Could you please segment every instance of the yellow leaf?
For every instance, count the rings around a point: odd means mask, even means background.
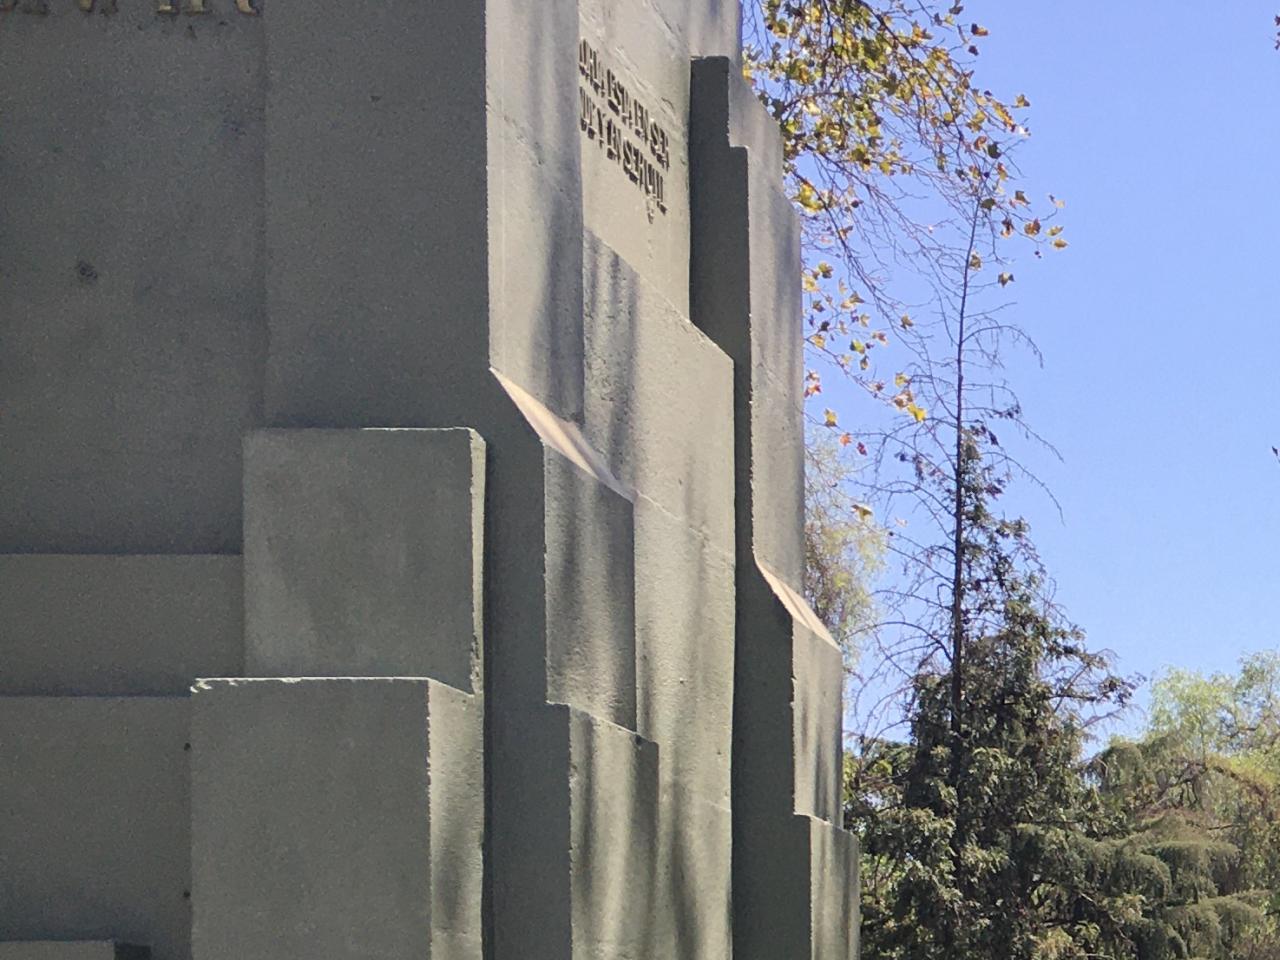
[[[811,342],[817,349],[822,350],[826,348],[826,341],[824,336],[820,334],[814,334],[810,339]]]
[[[834,428],[838,423],[837,415],[832,409],[827,409],[824,411],[825,425],[827,427]]]
[[[1024,225],[1024,232],[1027,236],[1032,237],[1037,236],[1041,231],[1041,223],[1039,219],[1034,219]]]
[[[909,413],[914,417],[917,422],[923,422],[927,416],[927,411],[914,403],[909,403],[906,408],[908,413]]]
[[[900,388],[905,386],[910,382],[910,378],[902,372],[896,374],[894,379],[895,385]]]
[[[870,521],[874,516],[874,511],[868,506],[858,503],[854,503],[853,506],[860,519],[865,522]]]
[[[809,183],[805,182],[800,184],[797,201],[803,208],[811,212],[818,212],[821,208],[821,202],[816,190]]]
[[[909,329],[914,326],[914,322],[910,316],[904,313],[901,318],[901,324],[904,329]]]
[[[1053,241],[1053,247],[1060,250],[1065,248],[1069,245],[1066,239],[1058,238]]]
[[[999,282],[1002,287],[1007,286],[1008,283],[1013,282],[1014,278],[1013,274],[1005,272],[1007,273],[1001,273],[998,278]]]
[[[979,255],[975,252],[971,252],[969,260],[969,265],[970,269],[976,271],[982,268],[983,263]]]

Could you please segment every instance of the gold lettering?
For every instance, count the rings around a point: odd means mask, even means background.
[[[258,11],[252,6],[251,0],[235,0],[237,10],[241,13],[247,15],[257,15]]]
[[[175,14],[178,12],[171,1],[172,0],[158,0],[157,13],[160,14]]]

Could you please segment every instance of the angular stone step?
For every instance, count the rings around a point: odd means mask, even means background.
[[[108,941],[23,941],[19,942],[0,942],[0,960],[150,960],[150,951],[144,947],[112,943]]]

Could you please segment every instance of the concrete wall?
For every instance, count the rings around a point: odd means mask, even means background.
[[[737,73],[739,17],[734,0],[439,0],[173,0],[95,0],[0,1],[0,67],[29,81],[4,87],[0,239],[13,254],[0,269],[1,394],[0,547],[0,763],[18,772],[0,791],[0,960],[34,960],[138,944],[160,960],[420,956],[466,960],[848,958],[856,948],[856,848],[839,825],[840,654],[800,596],[802,498],[797,224],[781,191],[779,139]]]

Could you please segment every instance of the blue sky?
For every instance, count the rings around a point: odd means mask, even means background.
[[[1087,630],[1094,646],[1114,650],[1124,670],[1152,675],[1168,664],[1206,670],[1231,669],[1242,654],[1276,645],[1280,571],[1280,467],[1270,450],[1280,439],[1280,242],[1280,54],[1273,50],[1277,2],[971,3],[963,14],[992,30],[977,65],[978,84],[1010,98],[1021,92],[1029,96],[1032,137],[1018,157],[1028,187],[1067,199],[1062,219],[1071,248],[1038,262],[1024,256],[1014,270],[1017,317],[1044,349],[1045,368],[1019,361],[1009,371],[1032,424],[1058,447],[1064,462],[1032,453],[1031,463],[1056,494],[1064,514],[1031,492],[1016,498],[1071,616]]]

